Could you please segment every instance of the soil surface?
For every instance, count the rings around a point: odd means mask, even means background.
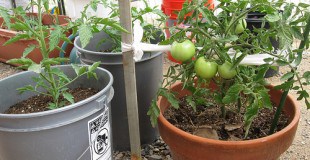
[[[32,113],[45,111],[50,110],[49,107],[49,103],[52,103],[52,97],[44,95],[37,95],[30,98],[20,102],[14,105],[9,108],[3,113],[8,114],[19,114]],[[74,98],[74,102],[78,102],[87,98],[97,93],[98,93],[98,91],[92,88],[77,88],[73,89],[68,89],[67,92],[71,94]],[[59,101],[63,101],[65,102],[65,106],[70,104],[71,103],[67,101],[66,102],[62,96]]]
[[[287,151],[283,153],[279,160],[310,160],[310,110],[307,110],[304,101],[299,101],[300,106],[301,110],[301,116],[299,124],[295,138],[293,143]],[[171,160],[171,156],[169,152],[169,147],[163,142],[161,138],[160,138],[154,142],[154,143],[142,146],[142,160]],[[21,72],[15,68],[5,64],[0,63],[0,79],[4,78],[15,73]],[[302,73],[310,70],[310,51],[304,55],[302,64],[299,67],[300,72]],[[268,80],[270,83],[275,85],[280,83],[279,78],[289,70],[289,68],[281,67],[278,75],[274,77],[268,78]],[[113,157],[114,159],[119,160],[123,160],[130,159],[130,151],[120,152],[115,150]],[[175,63],[171,63],[165,56],[164,63],[164,69],[163,73],[166,73],[169,66]],[[297,97],[296,93],[293,91],[289,93],[295,97]],[[309,86],[305,89],[310,93],[310,88]]]
[[[222,117],[220,107],[212,105],[210,106],[206,106],[198,105],[195,112],[191,106],[187,103],[185,98],[182,97],[179,110],[172,107],[169,107],[164,114],[164,116],[170,123],[186,132],[202,137],[207,138],[219,140],[236,141],[240,141],[244,140],[245,134],[243,116],[245,114],[245,110],[240,111],[240,113],[237,112],[237,106],[228,106],[227,110],[227,114],[225,118]],[[251,139],[255,139],[267,136],[270,127],[273,119],[273,116],[276,110],[276,106],[272,109],[265,108],[260,110],[257,117],[255,117],[252,123],[251,127],[247,136],[245,139],[247,140]],[[277,127],[277,131],[281,130],[288,125],[288,117],[283,114],[280,117],[279,122]]]

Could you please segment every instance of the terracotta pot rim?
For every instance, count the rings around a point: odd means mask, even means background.
[[[166,128],[177,134],[178,134],[186,139],[193,141],[218,145],[224,145],[228,146],[233,145],[247,145],[251,144],[260,143],[274,139],[282,135],[289,130],[294,126],[294,124],[298,123],[300,116],[300,109],[297,104],[297,101],[289,93],[288,96],[286,100],[290,100],[293,104],[292,106],[294,111],[295,112],[292,120],[289,125],[280,131],[268,136],[256,139],[251,140],[239,141],[232,141],[216,140],[200,137],[186,132],[176,127],[169,122],[167,120],[163,115],[161,110],[158,120],[158,123],[162,123],[163,126],[166,126]],[[174,88],[182,84],[180,83],[182,82],[177,82],[170,87]],[[158,101],[158,102],[162,101],[163,97],[160,97]],[[273,88],[273,85],[268,85],[272,88]]]

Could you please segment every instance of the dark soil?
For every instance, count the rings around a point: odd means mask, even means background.
[[[172,124],[177,127],[189,133],[199,136],[207,138],[223,140],[234,141],[239,141],[244,140],[245,133],[243,117],[244,111],[241,111],[239,114],[233,107],[229,108],[232,110],[227,109],[227,114],[226,119],[222,118],[220,108],[215,106],[197,106],[197,111],[195,112],[192,107],[186,104],[185,97],[181,101],[180,108],[175,110],[172,106],[164,113],[164,117]],[[258,116],[254,120],[252,124],[247,137],[246,140],[251,139],[255,139],[267,136],[268,134],[276,107],[273,107],[273,109],[261,109]],[[279,131],[288,125],[289,119],[286,115],[282,114],[281,116],[276,130]]]
[[[50,110],[48,107],[48,104],[52,102],[52,98],[48,96],[44,95],[37,95],[30,98],[20,102],[12,106],[3,113],[8,114],[19,114],[32,113]],[[74,98],[74,102],[77,102],[85,99],[97,93],[98,93],[98,91],[92,88],[74,88],[76,89],[71,89],[67,90]],[[70,104],[68,101],[65,106]],[[63,100],[62,96],[60,100]]]

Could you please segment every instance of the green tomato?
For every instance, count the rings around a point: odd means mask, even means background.
[[[240,19],[242,20],[239,20],[235,28],[235,33],[238,34],[242,33],[245,29],[247,27],[247,23],[245,19]]]
[[[194,68],[195,71],[198,76],[205,79],[210,79],[214,77],[215,76],[217,72],[217,68],[218,66],[216,62],[205,61],[207,60],[203,57],[199,57],[195,63]]]
[[[176,42],[173,42],[171,49],[171,55],[175,60],[183,62],[190,60],[194,55],[195,53],[195,46],[190,40],[186,40],[180,43]]]
[[[218,66],[218,72],[221,77],[225,79],[230,79],[234,77],[237,73],[237,71],[235,69],[231,70],[232,66],[233,65],[229,62],[227,61],[226,60],[223,64]]]

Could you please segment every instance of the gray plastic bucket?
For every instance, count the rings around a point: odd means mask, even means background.
[[[34,93],[26,92],[20,95],[16,89],[29,84],[34,84],[32,77],[37,75],[33,72],[22,72],[4,79],[0,81],[0,160],[75,160],[79,159],[84,160],[89,160],[94,159],[99,156],[111,156],[112,146],[111,142],[107,141],[107,145],[100,147],[96,138],[92,146],[90,140],[100,136],[105,126],[108,131],[108,139],[110,139],[111,131],[109,128],[110,118],[109,113],[110,103],[114,92],[112,87],[113,79],[111,73],[104,69],[98,68],[96,72],[98,76],[98,80],[93,78],[89,79],[85,76],[80,78],[69,86],[70,88],[81,87],[92,87],[99,90],[98,93],[84,100],[62,108],[42,112],[26,114],[2,114],[9,106],[26,99],[34,95]],[[64,73],[70,77],[75,76],[75,71],[68,65],[66,66],[58,66]],[[91,125],[97,124],[93,121],[103,116],[106,118],[101,128],[91,128]],[[102,151],[104,148],[104,151],[97,154],[93,151]]]
[[[99,52],[111,48],[112,44],[108,40],[108,34],[101,32],[94,35],[90,42],[85,48],[81,48],[80,37],[75,38],[74,44],[80,55],[81,64],[91,64],[97,61],[101,61],[101,67],[106,69],[111,72],[115,80],[113,87],[115,91],[115,95],[111,103],[112,107],[112,119],[113,141],[113,146],[115,150],[121,151],[130,149],[129,133],[127,111],[126,104],[125,85],[123,73],[122,53],[105,53]],[[156,97],[157,91],[163,78],[162,73],[163,58],[161,52],[150,53],[144,53],[142,60],[135,63],[136,71],[137,93],[138,106],[139,116],[140,136],[142,144],[149,144],[159,137],[157,128],[152,128],[147,112],[152,100]],[[107,41],[101,45],[97,45],[104,37]]]

